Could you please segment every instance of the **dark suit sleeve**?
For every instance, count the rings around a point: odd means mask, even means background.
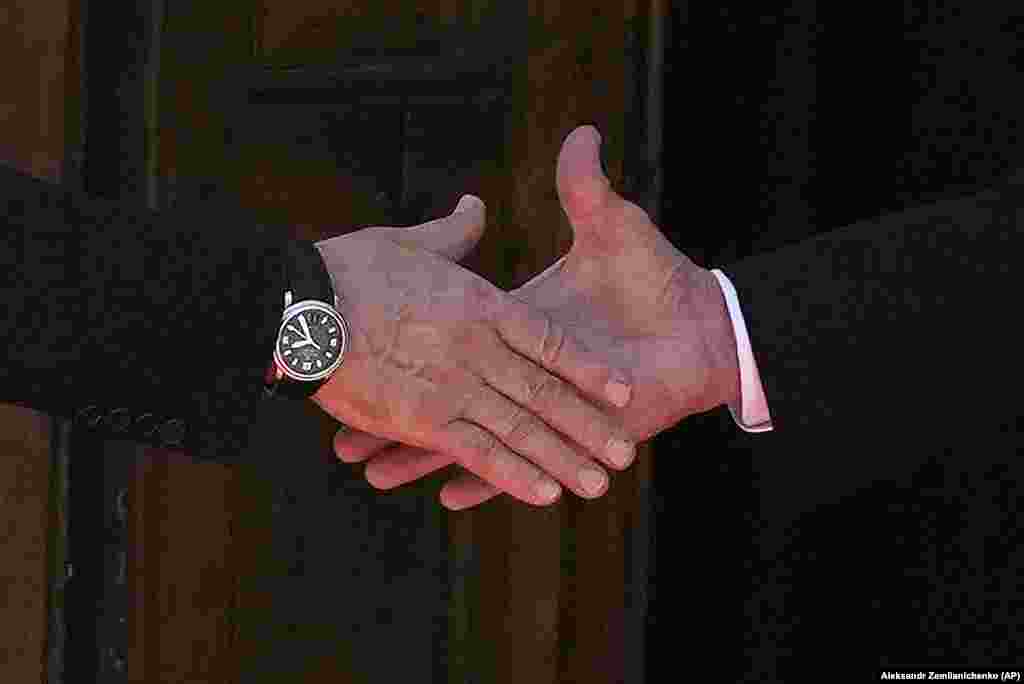
[[[1024,185],[1013,179],[991,190],[858,223],[720,268],[735,285],[775,431],[752,436],[751,440],[795,440],[802,448],[790,452],[791,469],[779,463],[780,473],[828,468],[829,456],[840,444],[861,444],[864,473],[884,474],[906,466],[924,444],[944,446],[952,439],[963,439],[964,425],[983,425],[1008,432],[1019,415],[1020,342],[1015,327],[1020,292],[1021,218],[1024,207]],[[894,439],[905,440],[911,450],[902,463],[871,463]]]
[[[0,241],[0,289],[5,304],[0,322],[0,399],[71,419],[108,436],[184,450],[199,459],[228,461],[243,458],[253,410],[262,401],[263,375],[270,361],[282,307],[286,232],[259,225],[219,207],[155,213],[89,197],[0,167],[0,207],[3,232]]]

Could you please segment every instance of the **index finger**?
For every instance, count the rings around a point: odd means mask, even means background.
[[[504,295],[494,321],[501,338],[514,350],[570,383],[586,395],[608,401],[621,409],[628,404],[631,394],[631,375],[627,370],[606,362],[600,355],[584,347],[570,330],[546,313],[510,295]]]

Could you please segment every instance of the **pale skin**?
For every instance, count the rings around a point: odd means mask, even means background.
[[[587,498],[601,495],[608,485],[602,462],[611,465],[631,459],[636,449],[608,401],[608,384],[615,380],[631,385],[631,374],[580,344],[573,329],[448,259],[462,257],[482,237],[486,210],[479,199],[466,195],[454,214],[413,228],[373,227],[319,242],[317,246],[340,293],[354,293],[340,300],[338,309],[350,324],[351,340],[342,365],[312,398],[323,410],[354,429],[432,452],[443,453],[480,479],[526,503],[545,506],[559,498],[562,485]]]
[[[557,163],[557,187],[561,205],[573,230],[573,245],[567,254],[512,294],[571,329],[586,347],[616,365],[630,369],[635,384],[628,406],[610,409],[611,416],[621,421],[633,442],[643,441],[689,416],[739,399],[739,373],[732,327],[720,288],[711,271],[699,267],[669,242],[641,208],[618,195],[600,169],[600,136],[596,128],[586,126],[575,129],[564,142]],[[334,440],[338,457],[347,462],[367,461],[365,476],[374,487],[389,489],[415,480],[458,461],[451,453],[387,439],[368,430],[340,431]],[[470,508],[508,490],[473,473],[461,472],[442,487],[441,504],[455,510]],[[584,451],[576,444],[572,447],[582,456]]]

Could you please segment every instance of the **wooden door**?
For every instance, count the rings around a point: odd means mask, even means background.
[[[335,461],[330,444],[338,425],[312,403],[270,406],[253,418],[252,449],[238,466],[195,462],[184,453],[135,449],[129,487],[128,627],[119,646],[99,644],[100,659],[113,658],[130,681],[249,682],[596,682],[641,681],[649,456],[644,448],[630,472],[616,475],[605,498],[584,504],[568,496],[556,506],[538,510],[501,498],[470,512],[447,513],[436,496],[449,471],[393,492],[375,492],[356,468]],[[559,144],[574,126],[592,121],[605,133],[604,157],[611,179],[638,198],[649,169],[645,164],[641,74],[648,23],[660,10],[638,0],[592,6],[566,2],[338,0],[139,0],[138,22],[148,45],[135,105],[144,143],[135,147],[150,205],[161,209],[222,202],[245,209],[240,225],[208,227],[245,238],[245,220],[282,224],[298,239],[319,239],[371,225],[409,225],[450,213],[460,195],[472,191],[488,203],[488,233],[464,264],[506,289],[520,284],[568,249],[572,235],[560,211],[553,179]],[[112,20],[115,30],[93,23],[89,39],[106,43],[138,39]]]

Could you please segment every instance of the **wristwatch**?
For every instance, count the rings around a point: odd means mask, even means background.
[[[317,392],[341,364],[350,343],[350,329],[345,318],[338,310],[338,296],[331,276],[314,242],[288,241],[285,261],[286,283],[283,295],[284,310],[276,338],[272,361],[267,371],[265,396],[293,399],[308,398]]]

